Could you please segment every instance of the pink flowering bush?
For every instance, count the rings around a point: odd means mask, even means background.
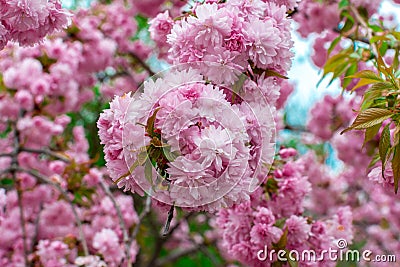
[[[1,13],[0,18],[0,49],[3,49],[4,47],[10,40],[15,41],[23,45],[32,45],[41,41],[48,34],[64,29],[69,25],[71,14],[66,10],[61,8],[61,2],[57,0],[50,0],[20,1],[14,0],[16,1],[0,1],[0,8]]]
[[[400,257],[400,206],[397,193],[400,176],[400,103],[399,70],[400,36],[395,15],[385,14],[381,9],[383,1],[359,0],[261,0],[191,1],[171,0],[121,1],[93,1],[86,7],[75,1],[75,9],[67,10],[57,0],[0,0],[0,266],[77,267],[190,266],[394,266]],[[291,120],[294,96],[301,96],[304,89],[292,79],[291,66],[300,63],[295,60],[294,34],[308,39],[311,62],[322,71],[320,79],[338,80],[343,93],[339,95],[325,95],[310,107],[307,113],[295,115],[307,117],[305,125],[295,125]],[[362,253],[370,250],[370,259],[330,258],[326,251]],[[316,253],[308,257],[291,257],[311,252]],[[384,255],[387,260],[378,262],[376,257]],[[385,0],[386,4],[396,5],[400,2]]]

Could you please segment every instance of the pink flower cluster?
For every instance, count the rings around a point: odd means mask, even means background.
[[[306,166],[316,163],[304,158],[293,161],[294,154],[281,150],[283,156],[289,156],[284,159],[284,165],[274,171],[275,175],[268,182],[277,181],[277,191],[273,193],[267,183],[253,194],[250,201],[240,204],[228,209],[224,209],[219,212],[216,224],[222,237],[220,244],[221,249],[227,253],[228,257],[239,261],[247,266],[267,266],[278,260],[275,253],[272,262],[268,257],[264,262],[257,258],[258,251],[263,250],[266,245],[269,251],[283,249],[296,250],[300,253],[304,250],[314,250],[318,255],[322,250],[336,247],[336,240],[345,236],[346,240],[350,243],[352,239],[352,214],[349,207],[338,207],[327,219],[325,215],[323,220],[314,220],[303,215],[305,200],[311,192],[311,186]],[[323,266],[335,266],[327,259],[319,263]],[[281,241],[285,232],[287,232],[286,241]],[[306,266],[314,262],[301,261]],[[266,193],[270,197],[265,198]]]
[[[217,63],[239,69],[246,70],[249,65],[264,69],[271,69],[285,74],[290,67],[293,54],[290,50],[292,46],[292,42],[290,34],[290,21],[286,16],[286,7],[271,3],[265,3],[260,0],[250,2],[242,0],[235,0],[224,4],[208,3],[198,5],[192,10],[193,14],[176,21],[173,25],[171,20],[165,15],[156,17],[152,25],[163,25],[162,29],[153,28],[153,32],[161,33],[162,40],[158,39],[157,43],[165,42],[165,35],[170,31],[166,37],[168,43],[162,46],[170,46],[169,53],[169,60],[174,63],[191,63],[205,75],[215,79],[217,75],[215,70],[205,71],[210,67],[207,62]]]
[[[82,252],[76,242],[80,238],[79,229],[70,204],[60,199],[60,194],[52,185],[38,184],[35,178],[29,175],[21,174],[17,178],[23,182],[23,190],[22,201],[24,209],[24,221],[27,234],[26,238],[28,246],[33,248],[32,253],[28,255],[33,261],[37,261],[44,266],[74,266],[74,260],[80,266],[79,262],[88,264],[90,258],[81,258],[77,256]],[[118,266],[124,256],[122,233],[117,212],[110,199],[103,192],[98,183],[92,186],[96,191],[90,206],[75,206],[80,220],[83,224],[83,233],[89,247],[89,253],[100,255],[104,261],[104,266]],[[23,238],[16,190],[9,191],[5,194],[0,189],[0,230],[3,234],[0,238],[0,265],[5,266],[18,266],[23,264]],[[126,226],[131,227],[139,221],[133,206],[132,197],[120,195],[115,199],[118,204]],[[134,262],[138,249],[137,244],[132,241],[131,252],[131,258]],[[59,176],[59,182],[62,186],[66,186],[68,177]],[[90,173],[100,175],[97,179],[103,179],[103,174],[96,169],[92,169]],[[102,261],[98,258],[98,265],[92,266],[99,266]],[[53,171],[54,181],[57,175]],[[51,162],[53,169],[56,162]],[[90,260],[95,261],[95,255]],[[89,186],[85,181],[85,187]],[[88,181],[88,177],[83,180]],[[4,204],[3,199],[7,200]]]
[[[274,122],[267,105],[244,102],[237,104],[230,103],[231,98],[220,88],[203,82],[204,78],[193,70],[183,71],[171,71],[163,78],[147,81],[144,85],[144,92],[135,97],[128,94],[114,99],[110,106],[100,117],[98,124],[100,138],[105,147],[107,166],[114,181],[118,181],[119,186],[136,193],[149,192],[157,199],[166,203],[198,210],[217,211],[220,207],[231,206],[236,202],[248,200],[251,188],[263,180],[268,171],[263,166],[272,163]],[[158,161],[162,155],[158,154],[157,164],[152,165],[151,180],[146,175],[145,166],[136,166],[135,162],[140,160],[142,149],[154,144],[158,139],[162,146],[166,162]],[[154,123],[155,135],[145,131],[150,116],[155,116]],[[161,185],[167,185],[168,191]],[[255,115],[263,113],[263,117]],[[168,155],[174,155],[172,160]]]
[[[0,50],[4,48],[8,41],[15,41],[22,45],[32,45],[42,41],[46,35],[65,28],[70,24],[70,20],[71,14],[67,11],[61,8],[61,4],[59,0],[21,0],[16,0],[6,1],[0,1]]]

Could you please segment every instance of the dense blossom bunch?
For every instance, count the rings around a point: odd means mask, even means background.
[[[340,29],[344,25],[339,25],[342,19],[341,15],[341,11],[338,7],[338,3],[341,1],[333,0],[335,1],[328,0],[318,1],[308,0],[300,1],[298,8],[301,11],[294,15],[293,19],[299,24],[298,31],[302,37],[306,37],[313,33],[321,33],[327,30],[332,31]],[[350,3],[356,7],[365,8],[370,17],[377,12],[380,5],[382,1],[364,0],[351,0]]]
[[[0,1],[0,50],[11,40],[19,43],[22,45],[32,45],[42,41],[45,36],[52,33],[57,30],[61,30],[67,27],[70,22],[70,18],[71,14],[67,11],[61,8],[61,4],[59,0],[38,0],[30,1],[26,0],[18,1],[20,0],[4,1]]]
[[[111,105],[111,109],[102,114],[98,123],[100,137],[105,147],[106,160],[113,180],[126,189],[140,194],[143,190],[149,192],[151,187],[156,198],[164,202],[199,210],[203,209],[214,211],[223,206],[232,206],[234,202],[246,200],[251,188],[263,180],[267,173],[264,166],[268,166],[273,155],[273,119],[266,103],[254,103],[242,102],[238,104],[230,104],[231,95],[227,96],[221,88],[203,82],[203,77],[192,70],[186,71],[173,71],[154,81],[149,81],[144,84],[144,92],[137,97],[129,95],[115,98]],[[145,166],[137,166],[143,154],[147,154],[153,161],[151,178],[146,177]],[[168,190],[162,190],[162,185],[156,183],[168,184]],[[158,146],[162,148],[160,152],[155,152]],[[156,159],[151,158],[153,154],[158,155]],[[264,114],[260,119],[256,114]],[[149,125],[150,118],[153,125]]]
[[[80,238],[80,230],[76,222],[75,216],[70,204],[60,198],[60,192],[50,185],[40,184],[33,176],[26,174],[21,174],[16,177],[21,181],[23,188],[22,203],[24,207],[24,222],[27,233],[27,237],[23,236],[20,220],[17,191],[13,190],[6,193],[0,191],[1,200],[5,198],[6,202],[1,205],[1,216],[0,229],[3,234],[0,238],[0,261],[2,266],[17,266],[23,263],[23,246],[24,238],[28,239],[26,244],[33,249],[29,257],[45,266],[71,266],[81,249],[82,244],[77,242]],[[122,232],[116,210],[112,203],[110,198],[103,194],[98,182],[103,179],[103,174],[96,169],[92,169],[82,180],[82,188],[91,188],[96,190],[96,196],[93,196],[89,206],[85,205],[76,206],[79,218],[83,222],[83,234],[88,243],[90,253],[102,255],[102,257],[109,266],[118,266],[123,252]],[[33,166],[23,166],[28,169],[37,168],[51,176],[54,181],[58,181],[64,189],[69,189],[71,178],[67,173],[65,163],[53,161],[49,162],[32,162]],[[133,202],[129,196],[116,196],[117,203],[119,203],[124,222],[128,228],[137,223],[138,218],[133,206]],[[97,247],[103,235],[108,240],[110,247]],[[131,254],[134,261],[138,248],[134,241],[131,248]],[[36,160],[32,156],[30,160]],[[50,169],[44,167],[50,165]],[[97,179],[97,183],[93,182]]]
[[[281,249],[296,250],[300,253],[304,250],[314,250],[318,257],[322,250],[336,247],[336,240],[345,237],[350,243],[352,238],[352,214],[349,207],[340,207],[333,211],[329,219],[319,220],[313,220],[303,215],[305,200],[312,190],[309,180],[307,164],[311,165],[316,162],[311,162],[308,155],[306,159],[301,158],[295,161],[291,157],[284,159],[285,163],[274,171],[274,177],[270,177],[266,184],[252,195],[251,201],[236,205],[229,209],[220,210],[217,219],[217,227],[221,230],[222,240],[220,245],[232,259],[238,260],[246,265],[255,266],[267,266],[278,260],[275,254],[271,261],[268,253],[264,262],[257,258],[259,250],[264,250],[264,246],[268,247],[269,251]],[[309,262],[301,262],[306,265],[316,262],[322,266],[334,266],[332,262],[313,260]],[[271,199],[265,199],[265,194],[269,194]],[[277,187],[268,187],[275,182]],[[286,231],[287,238],[283,237]]]
[[[288,71],[291,65],[291,59],[293,55],[290,49],[293,43],[290,34],[290,22],[286,16],[286,7],[271,3],[265,3],[259,0],[250,2],[239,0],[241,1],[231,1],[225,4],[208,3],[196,6],[192,11],[195,16],[190,15],[175,22],[167,37],[167,42],[170,47],[169,52],[169,60],[174,63],[194,63],[193,65],[200,69],[202,73],[215,79],[217,70],[207,71],[208,68],[213,68],[206,62],[213,62],[247,71],[248,66],[266,69],[274,70],[284,74]],[[154,25],[164,25],[161,37],[165,35],[173,23],[165,15],[156,18]],[[164,41],[166,37],[156,42]]]

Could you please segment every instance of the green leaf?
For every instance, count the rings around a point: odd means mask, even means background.
[[[371,107],[371,106],[375,101],[376,100],[381,97],[382,93],[381,91],[375,90],[369,90],[364,94],[364,98],[361,107],[361,111],[363,111]]]
[[[347,18],[353,21],[354,23],[354,19],[353,17],[346,8],[345,10],[342,10],[340,14],[340,18],[341,20],[346,17]]]
[[[339,3],[338,8],[339,6],[339,9],[345,8],[345,7],[349,6],[350,2],[349,4],[349,0],[341,0]]]
[[[369,17],[367,9],[365,7],[359,6],[357,9],[359,13],[361,16],[362,17],[363,17],[365,21],[368,21],[369,19]]]
[[[274,224],[274,226],[275,226],[282,229],[285,224],[286,220],[286,218],[280,218],[282,219],[277,219]]]
[[[398,190],[399,183],[400,177],[400,144],[397,144],[395,148],[392,160],[392,167],[394,178],[395,193],[397,194]]]
[[[164,147],[163,150],[164,157],[170,162],[172,162],[179,156],[179,152],[171,152],[171,148],[169,145],[168,147]]]
[[[326,63],[324,67],[324,75],[334,71],[337,67],[339,65],[344,64],[342,63],[348,61],[349,57],[349,56],[352,52],[352,50],[346,49],[335,55],[329,58]]]
[[[367,26],[375,32],[383,32],[384,31],[380,26],[376,25],[369,25]]]
[[[376,35],[378,36],[373,36],[370,40],[370,44],[376,43],[378,41],[383,41],[390,40],[389,38],[384,35]]]
[[[356,62],[354,62],[354,63],[350,65],[348,69],[346,70],[345,77],[352,75],[356,72],[358,67]],[[343,80],[342,87],[345,88],[351,83],[352,79],[348,78],[344,78]]]
[[[355,74],[348,77],[349,78],[357,78],[373,80],[378,82],[379,81],[384,81],[378,74],[373,71],[369,70],[363,70]]]
[[[146,160],[144,171],[146,180],[147,180],[151,185],[153,181],[152,180],[152,172],[153,166],[150,160]]]
[[[148,18],[139,14],[135,16],[135,19],[137,23],[138,27],[138,29],[139,31],[143,29],[147,29],[149,26],[148,22]]]
[[[386,53],[389,47],[387,42],[383,42],[379,48],[379,52],[381,56],[385,56]]]
[[[371,168],[376,165],[376,164],[380,159],[379,153],[376,153],[376,154],[372,159],[367,168],[367,169]]]
[[[0,180],[0,185],[3,186],[12,186],[14,184],[14,180],[10,178],[5,178]]]
[[[236,95],[238,95],[240,91],[243,87],[244,82],[245,82],[247,78],[248,80],[248,76],[247,75],[242,73],[239,77],[239,78],[232,86],[232,92],[233,90],[234,94],[232,94],[232,102],[234,102],[236,97]]]
[[[354,20],[353,18],[349,19],[351,18],[346,18],[345,24],[344,25],[340,30],[341,33],[345,33],[349,31],[353,28],[354,24]]]
[[[359,130],[368,128],[380,123],[389,118],[393,116],[395,114],[391,111],[386,109],[378,108],[370,108],[366,110],[361,112],[356,118],[352,125],[340,133],[342,134],[353,129],[357,129]]]
[[[395,90],[395,88],[393,84],[389,82],[377,82],[379,83],[374,83],[368,91],[372,91],[377,90],[381,91],[386,90]]]
[[[358,83],[351,89],[354,90],[355,90],[360,87],[366,85],[381,82],[385,82],[379,75],[372,71],[368,70],[364,70],[357,73],[346,77],[347,78],[358,78],[360,79]]]
[[[287,241],[288,232],[288,228],[285,228],[285,229],[279,241],[278,242],[273,244],[273,247],[276,249],[284,249],[286,247]]]
[[[366,143],[370,141],[376,136],[380,129],[382,124],[381,123],[366,129],[365,134],[365,136],[363,146],[364,147]]]
[[[379,143],[379,154],[381,159],[382,165],[382,175],[384,178],[384,171],[387,161],[389,154],[389,149],[391,148],[390,137],[390,133],[389,124],[384,127]]]
[[[8,121],[6,129],[2,132],[0,132],[0,137],[1,139],[6,138],[11,131],[12,129],[10,121],[9,123]]]
[[[330,46],[327,51],[328,52],[328,56],[329,56],[336,46],[340,41],[342,37],[340,34],[339,36],[334,39],[330,45]]]
[[[395,55],[393,61],[392,68],[395,70],[397,70],[399,66],[399,49],[396,49]]]
[[[289,266],[292,267],[297,267],[299,266],[297,261],[293,260],[288,256],[287,258]],[[288,254],[288,253],[291,251],[288,251],[287,256]]]
[[[265,73],[265,77],[278,77],[284,79],[289,79],[288,77],[281,74],[273,70],[265,70],[264,73]]]
[[[400,32],[394,31],[390,33],[398,40],[400,40]]]

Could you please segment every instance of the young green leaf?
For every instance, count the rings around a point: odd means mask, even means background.
[[[349,0],[341,0],[339,3],[339,9],[345,8],[345,7],[349,6],[350,2],[349,4]]]
[[[152,180],[152,172],[153,166],[150,160],[148,160],[150,159],[146,160],[145,165],[144,172],[146,180],[147,180],[151,185],[153,181]]]
[[[356,85],[356,86],[353,87],[353,91],[362,86],[381,82],[385,82],[382,77],[379,76],[379,75],[372,71],[368,70],[364,70],[355,74],[345,77],[346,78],[356,78],[360,79]]]
[[[386,109],[378,108],[370,108],[364,111],[363,111],[359,114],[355,120],[352,125],[340,133],[342,134],[353,129],[357,129],[359,130],[369,128],[373,126],[383,122],[385,120],[393,116],[395,114],[391,111]]]
[[[277,249],[283,249],[285,248],[287,244],[288,228],[285,228],[283,233],[279,241],[278,242],[273,244],[273,247]]]
[[[397,145],[395,148],[392,160],[392,167],[394,178],[395,193],[397,194],[398,190],[399,183],[400,177],[400,144],[397,144]]]
[[[376,136],[380,129],[382,124],[381,123],[366,129],[365,134],[364,142],[362,147],[364,148],[365,144],[370,141]]]
[[[388,153],[390,148],[391,148],[390,137],[390,133],[389,124],[385,126],[382,132],[381,137],[379,143],[379,153],[382,164],[382,175],[384,178],[384,172],[388,158],[390,153]]]
[[[331,53],[340,41],[342,37],[340,34],[339,36],[334,39],[331,43],[330,46],[327,51],[328,52],[328,56],[330,56]]]

